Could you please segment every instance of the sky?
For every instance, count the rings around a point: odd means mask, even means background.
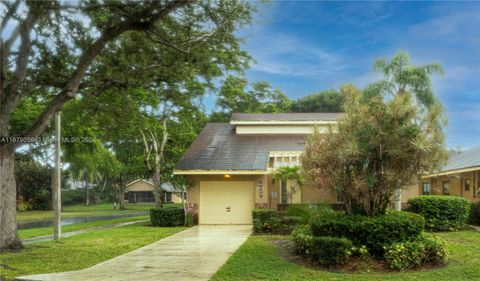
[[[413,64],[419,65],[434,62],[440,63],[445,68],[445,75],[432,77],[435,93],[445,107],[449,121],[446,130],[447,144],[449,148],[468,148],[480,145],[480,2],[354,2],[274,1],[260,6],[253,25],[240,32],[245,39],[243,46],[253,57],[256,61],[246,73],[249,81],[268,81],[273,87],[281,89],[289,98],[297,98],[326,89],[337,89],[344,84],[351,83],[359,87],[363,87],[379,78],[372,71],[372,62],[379,57],[391,58],[397,51],[403,50],[409,52]]]

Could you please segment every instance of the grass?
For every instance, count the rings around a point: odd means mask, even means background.
[[[434,233],[447,241],[450,254],[450,261],[447,267],[438,268],[420,271],[364,273],[339,273],[307,268],[285,260],[279,254],[278,247],[271,242],[280,239],[288,239],[284,236],[251,236],[247,241],[219,270],[211,280],[347,280],[363,281],[372,280],[393,280],[397,281],[408,280],[428,281],[433,280],[439,281],[456,280],[480,280],[480,232],[470,231],[459,231],[461,232]]]
[[[146,222],[117,228],[94,231],[63,239],[61,242],[49,241],[27,245],[21,252],[12,252],[0,254],[0,280],[4,279],[9,280],[16,276],[76,270],[82,269],[131,251],[176,233],[185,229],[184,227],[166,228],[151,227]]]
[[[66,218],[88,216],[95,216],[115,214],[122,214],[134,212],[149,211],[149,209],[154,207],[154,203],[148,203],[126,204],[126,210],[122,210],[114,209],[113,204],[109,203],[104,204],[96,204],[88,206],[83,205],[79,205],[63,206],[62,217]],[[26,211],[24,212],[17,212],[17,221],[21,221],[44,220],[53,219],[53,211]],[[164,207],[182,207],[182,204],[165,204]]]
[[[95,221],[62,226],[62,232],[66,232],[89,228],[93,227],[110,225],[125,222],[140,220],[144,220],[149,219],[149,216],[134,216],[136,217],[115,218],[115,219]],[[44,228],[22,229],[18,231],[21,239],[31,238],[33,237],[49,235],[53,234],[53,227],[42,227]]]

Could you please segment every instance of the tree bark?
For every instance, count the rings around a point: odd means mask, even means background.
[[[7,250],[14,250],[21,249],[22,245],[17,232],[16,215],[16,184],[14,170],[14,148],[10,145],[4,145],[0,147],[0,206],[2,206],[0,209],[0,252]]]

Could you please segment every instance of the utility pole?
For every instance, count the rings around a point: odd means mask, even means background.
[[[60,156],[61,140],[61,136],[60,132],[61,124],[60,112],[58,110],[55,114],[55,167],[53,184],[52,189],[52,193],[53,199],[52,201],[54,213],[54,240],[60,240],[61,236],[61,161]]]

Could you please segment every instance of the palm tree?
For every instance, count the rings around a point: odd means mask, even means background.
[[[276,169],[274,176],[276,180],[281,182],[281,203],[286,203],[288,195],[289,200],[290,198],[290,203],[292,203],[294,194],[301,188],[302,188],[304,180],[303,179],[303,174],[299,166],[284,166]],[[287,188],[288,181],[292,181],[295,183],[290,186],[290,191]]]

